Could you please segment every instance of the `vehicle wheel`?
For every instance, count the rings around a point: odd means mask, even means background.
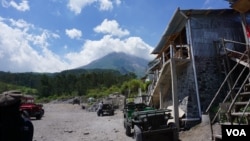
[[[169,124],[168,122],[168,127],[172,128],[176,128],[176,124],[172,122],[170,122]]]
[[[36,116],[36,119],[39,120],[42,118],[42,115],[40,114]]]
[[[43,116],[45,112],[44,111],[43,109],[41,112],[42,117]]]
[[[135,141],[142,141],[142,135],[141,130],[136,124],[134,127],[134,137]]]
[[[131,128],[128,126],[124,127],[126,128],[126,134],[127,136],[131,136]]]
[[[171,123],[168,124],[168,126],[172,129],[173,135],[172,140],[176,141],[175,140],[177,141],[178,139],[178,130],[176,124],[171,122]]]

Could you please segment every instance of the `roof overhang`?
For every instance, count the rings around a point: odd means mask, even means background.
[[[191,15],[205,15],[214,14],[219,15],[233,13],[237,13],[235,10],[231,9],[194,9],[180,10],[180,8],[177,8],[177,9],[173,16],[163,35],[158,44],[152,52],[151,54],[157,54],[161,53],[163,48],[170,45],[172,41],[174,41],[179,34],[185,27],[188,20]]]
[[[166,43],[170,40],[167,39],[169,38],[177,33],[178,33],[184,28],[186,23],[188,19],[188,18],[178,7],[176,11],[174,14],[174,15],[170,21],[170,22],[165,31],[160,41],[153,51],[152,50],[152,54],[158,54]]]

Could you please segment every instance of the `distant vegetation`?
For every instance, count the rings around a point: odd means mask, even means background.
[[[81,96],[99,98],[116,92],[121,93],[125,95],[134,95],[138,93],[138,89],[140,88],[145,91],[147,84],[144,84],[134,73],[122,74],[117,71],[111,70],[98,69],[88,70],[78,69],[80,70],[75,70],[65,71],[58,73],[20,73],[0,72],[0,94],[4,91],[15,89],[21,90],[24,93],[34,95],[39,99],[44,101],[48,101],[52,99],[64,98],[77,96]]]

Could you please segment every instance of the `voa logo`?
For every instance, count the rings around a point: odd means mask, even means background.
[[[250,125],[224,125],[220,126],[222,127],[222,141],[235,140],[245,141],[249,141],[250,131]]]
[[[246,133],[244,129],[226,129],[226,132],[228,136],[246,136]]]

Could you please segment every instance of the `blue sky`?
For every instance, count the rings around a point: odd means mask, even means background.
[[[1,0],[0,13],[0,71],[13,72],[59,72],[63,70],[75,68],[85,65],[112,52],[123,52],[143,58],[151,61],[154,57],[151,52],[160,40],[160,39],[175,11],[178,7],[182,9],[211,9],[230,8],[228,2],[224,0]]]

